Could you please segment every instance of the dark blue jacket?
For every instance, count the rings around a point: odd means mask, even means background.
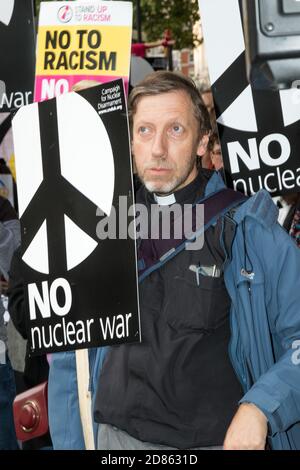
[[[228,255],[225,271],[225,281],[232,300],[231,317],[232,335],[230,351],[233,366],[245,390],[245,394],[241,402],[250,402],[256,404],[268,418],[272,449],[300,449],[300,252],[295,244],[277,222],[278,210],[266,191],[261,191],[238,208],[234,216],[236,232],[231,251]],[[51,434],[55,449],[84,449],[84,444],[79,412],[77,388],[75,356],[73,352],[52,354],[49,383],[49,414]],[[98,348],[89,351],[90,356],[91,392],[95,392],[102,363],[108,348]],[[225,186],[221,178],[217,173],[212,176],[206,188],[206,196]]]

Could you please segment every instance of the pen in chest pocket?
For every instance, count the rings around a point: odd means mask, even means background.
[[[198,264],[200,265],[196,266],[198,265],[190,265],[189,269],[193,272],[195,272],[197,284],[198,287],[200,284],[200,275],[207,277],[212,277],[216,278],[220,277],[220,269],[215,265],[207,266]]]

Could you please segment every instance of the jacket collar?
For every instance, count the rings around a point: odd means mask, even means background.
[[[257,193],[246,201],[236,212],[234,219],[239,224],[246,216],[250,217],[258,222],[266,228],[270,228],[277,222],[279,211],[268,192],[263,189]]]
[[[241,205],[236,211],[234,215],[234,219],[237,224],[243,221],[246,217],[250,217],[258,222],[265,227],[269,228],[277,222],[279,210],[273,202],[272,198],[266,190],[262,189],[257,193]],[[226,187],[224,182],[220,173],[214,172],[207,184],[205,192],[205,196],[207,196]]]

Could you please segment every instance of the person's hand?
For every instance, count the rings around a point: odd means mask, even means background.
[[[266,445],[267,429],[267,418],[260,409],[253,404],[249,403],[245,403],[240,406],[231,423],[226,434],[223,446],[223,450],[264,450]]]

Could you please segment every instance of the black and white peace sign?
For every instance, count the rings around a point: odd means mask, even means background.
[[[292,89],[274,92],[254,91],[248,81],[246,73],[245,44],[240,6],[240,0],[230,0],[224,3],[217,0],[199,0],[203,31],[211,82],[216,106],[217,121],[220,125],[242,132],[259,133],[262,129],[264,133],[272,132],[276,129],[284,129],[300,120],[299,91]],[[218,19],[215,13],[218,9]]]
[[[11,20],[13,13],[15,0],[5,0],[0,3],[0,22],[1,22],[7,26],[8,26]]]
[[[13,125],[20,217],[22,229],[23,260],[36,271],[47,274],[53,274],[74,268],[90,255],[97,245],[95,218],[97,206],[107,215],[111,212],[114,190],[114,160],[110,140],[102,120],[94,108],[79,93],[69,93],[40,104],[35,103],[20,109],[13,120]]]

